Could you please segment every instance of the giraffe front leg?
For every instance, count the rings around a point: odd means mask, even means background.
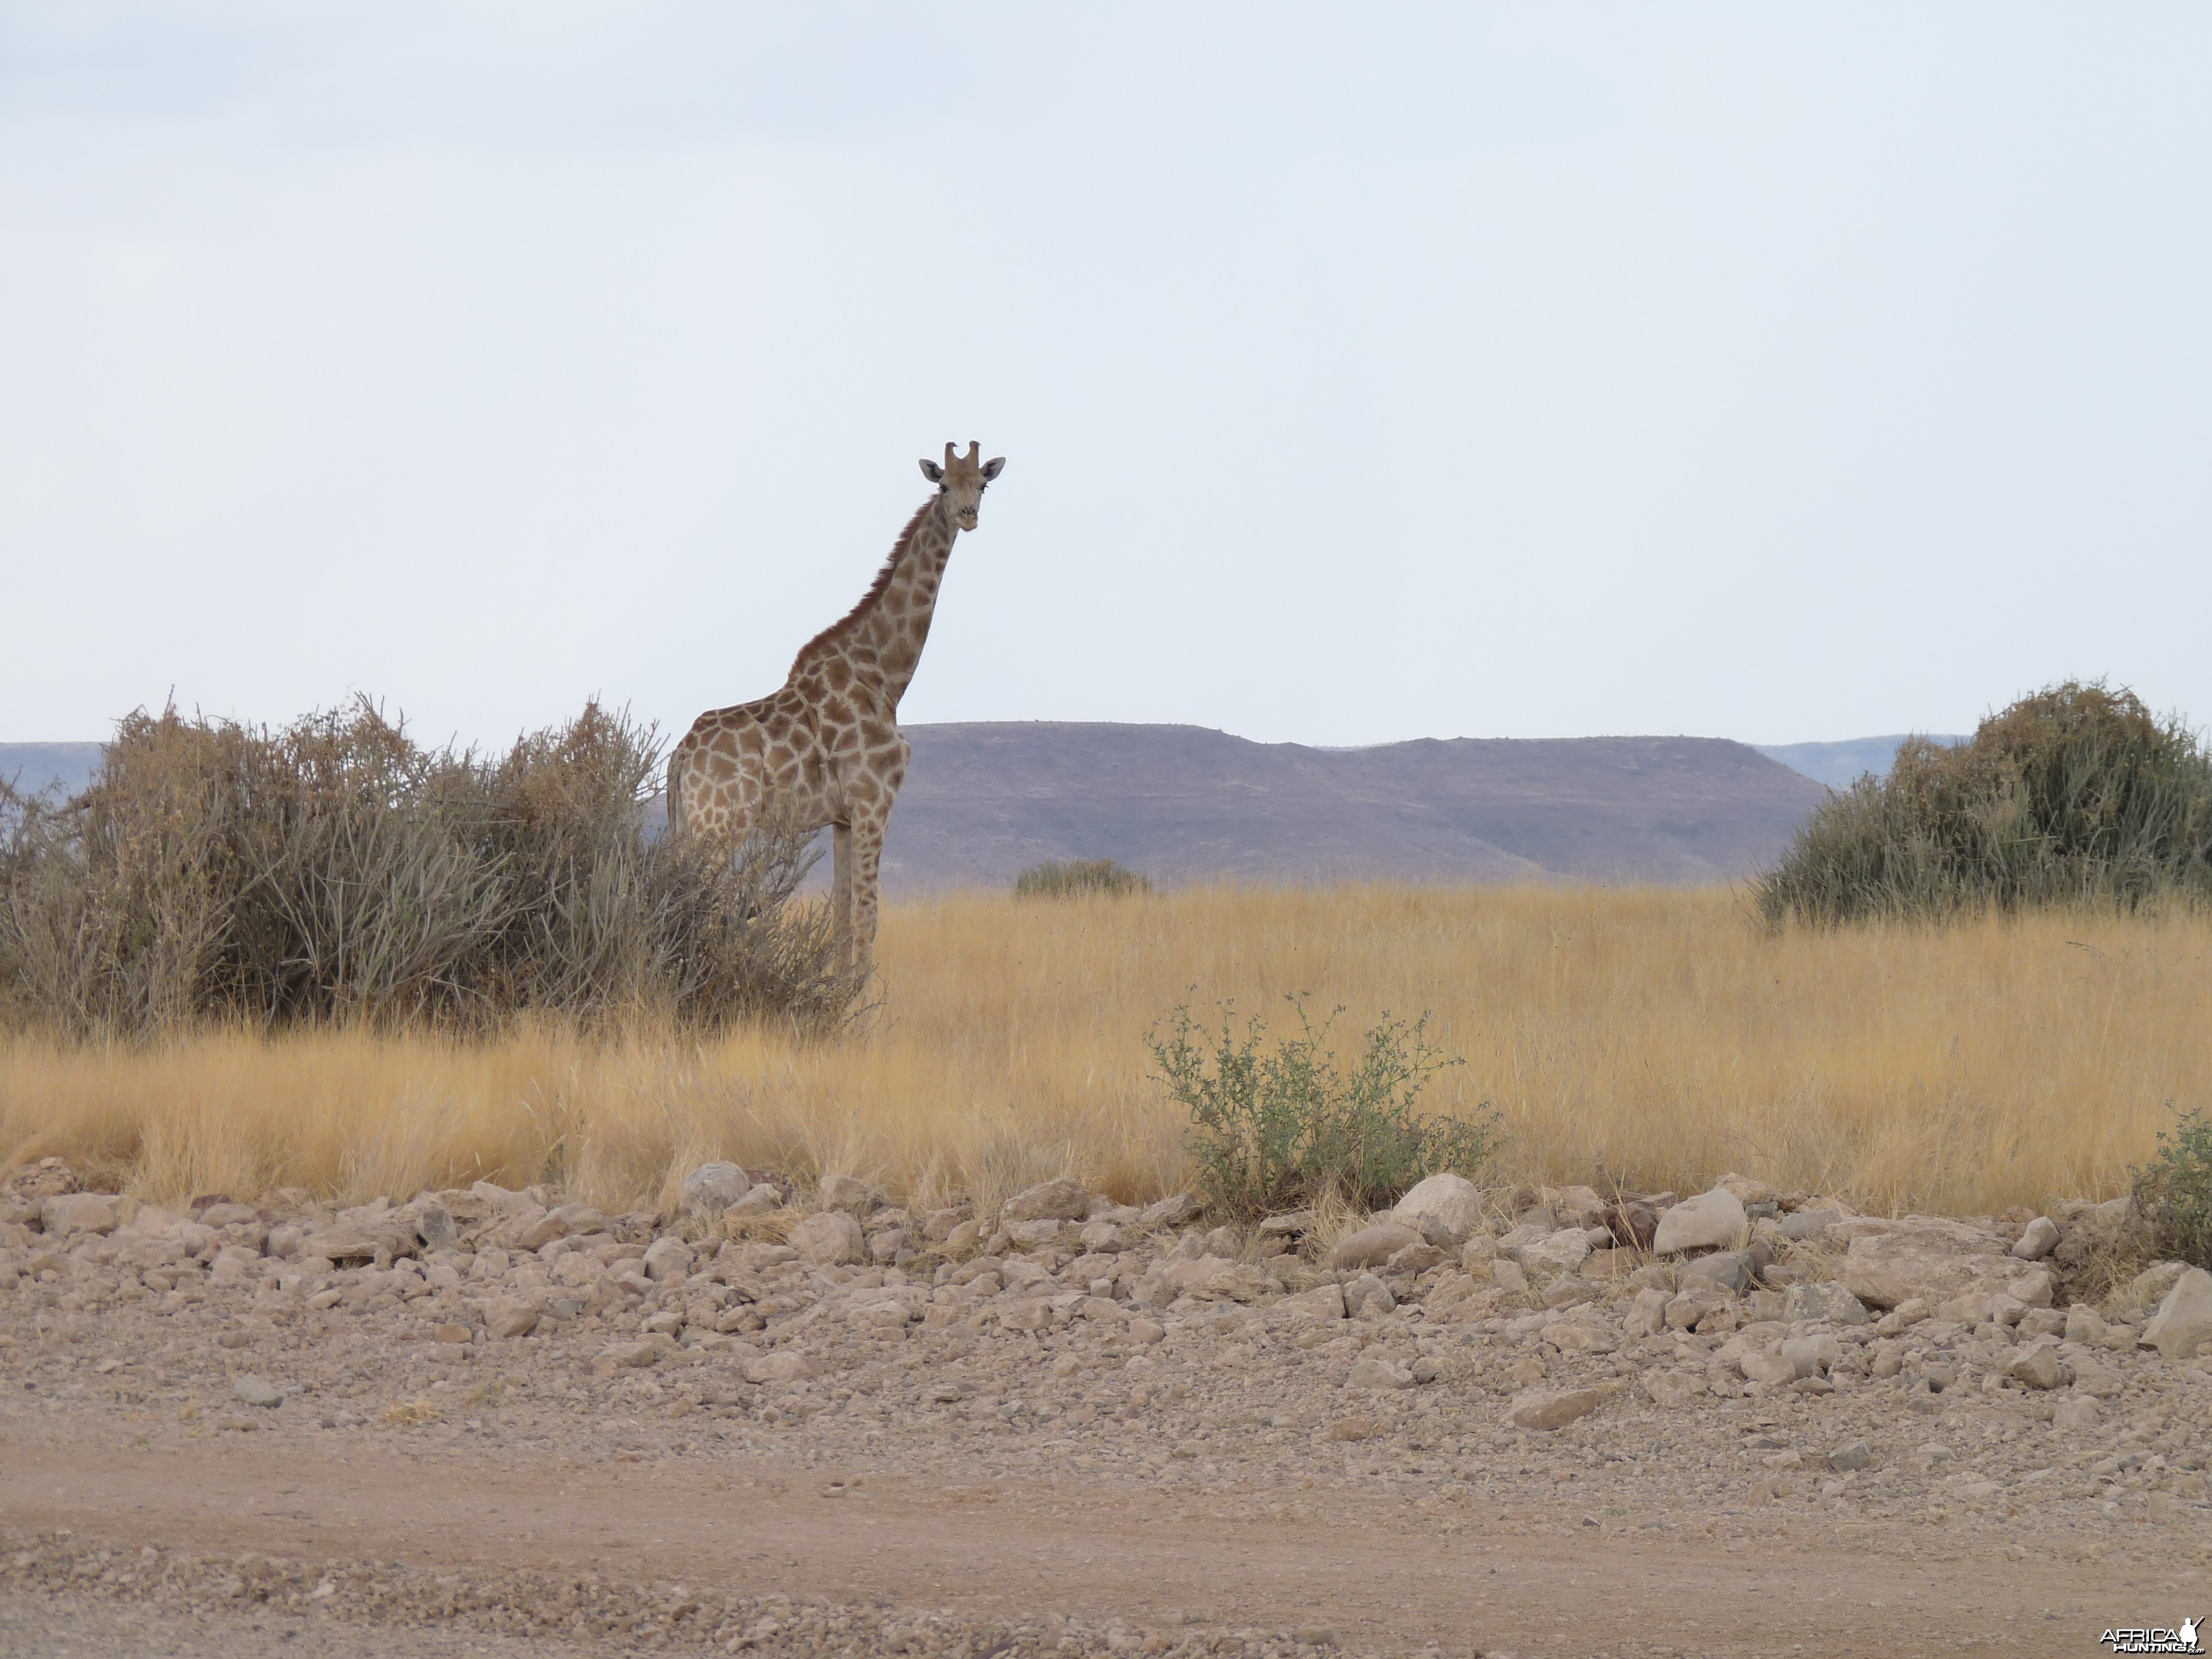
[[[851,828],[853,839],[851,891],[853,961],[865,974],[872,969],[879,908],[879,871],[885,826],[884,818],[856,819]]]
[[[850,965],[854,952],[852,825],[840,823],[833,824],[832,919],[838,942],[838,959],[841,966]]]

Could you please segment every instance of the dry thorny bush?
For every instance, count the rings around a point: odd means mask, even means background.
[[[143,711],[124,720],[91,787],[70,800],[25,796],[0,785],[0,1008],[14,1024],[76,1036],[142,1036],[203,1024],[428,1024],[480,1030],[521,1013],[553,1012],[584,1020],[651,1011],[692,1025],[760,1017],[821,1032],[845,1019],[860,985],[841,958],[826,908],[794,898],[813,859],[805,833],[772,824],[739,847],[647,835],[644,810],[658,767],[654,732],[592,704],[565,726],[522,738],[503,756],[422,748],[366,698],[277,731]]]

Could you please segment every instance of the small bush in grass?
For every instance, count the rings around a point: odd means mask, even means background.
[[[2095,903],[2131,909],[2151,901],[2212,902],[2212,754],[2179,720],[2156,720],[2130,692],[2069,682],[2024,699],[1983,722],[1969,743],[1954,747],[1912,738],[1901,746],[1887,780],[1867,777],[1814,810],[1780,865],[1755,883],[1756,901],[1765,921],[1838,923],[1879,916],[1931,917],[2050,903]]]
[[[1014,889],[1017,898],[1043,897],[1068,897],[1093,893],[1120,896],[1152,890],[1152,882],[1145,874],[1123,867],[1109,858],[1090,860],[1053,860],[1032,866],[1020,872]]]
[[[142,712],[123,721],[91,786],[68,802],[0,789],[0,1012],[14,1023],[83,1036],[140,1036],[197,1023],[240,1021],[258,1027],[358,1021],[483,1027],[527,1012],[590,1018],[653,1010],[690,1024],[770,1016],[818,1030],[841,1019],[860,988],[842,965],[826,908],[790,903],[811,863],[807,836],[772,826],[738,848],[643,836],[641,806],[659,767],[653,732],[592,705],[567,726],[521,738],[502,757],[421,748],[366,699],[278,731]]]
[[[1146,1039],[1162,1083],[1192,1119],[1186,1145],[1208,1201],[1230,1215],[1246,1218],[1301,1207],[1332,1194],[1367,1209],[1391,1203],[1425,1175],[1447,1169],[1471,1177],[1487,1162],[1500,1139],[1497,1115],[1486,1103],[1471,1118],[1419,1115],[1418,1097],[1436,1073],[1464,1062],[1436,1050],[1425,1039],[1428,1014],[1412,1023],[1387,1018],[1365,1034],[1358,1060],[1345,1066],[1328,1044],[1331,1018],[1316,1026],[1302,999],[1291,999],[1299,1029],[1267,1046],[1263,1022],[1250,1018],[1239,1028],[1232,1005],[1222,1005],[1218,1030],[1200,1024],[1184,1004],[1158,1023]]]
[[[2212,1270],[2212,1123],[2199,1109],[2180,1115],[2172,1135],[2159,1133],[2160,1151],[2149,1165],[2134,1170],[2134,1194],[2137,1208],[2152,1233],[2155,1252],[2160,1256]]]

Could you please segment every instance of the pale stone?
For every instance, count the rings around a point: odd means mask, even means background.
[[[487,1299],[483,1305],[482,1313],[484,1328],[492,1337],[505,1339],[519,1338],[528,1334],[536,1328],[540,1318],[539,1310],[534,1303],[525,1298],[503,1297]]]
[[[1750,1254],[1747,1251],[1719,1251],[1690,1260],[1681,1269],[1681,1279],[1685,1289],[1696,1280],[1709,1281],[1732,1293],[1741,1293],[1748,1287],[1751,1279]]]
[[[1346,1380],[1346,1387],[1379,1390],[1410,1389],[1415,1385],[1411,1370],[1377,1357],[1363,1358],[1354,1364]]]
[[[825,1210],[807,1217],[793,1230],[788,1243],[804,1259],[818,1266],[857,1264],[866,1259],[865,1241],[859,1223],[851,1214],[841,1210]]]
[[[2130,1309],[2151,1308],[2159,1304],[2187,1270],[2187,1264],[2175,1260],[2154,1263],[2135,1276],[2125,1288],[2113,1301],[2116,1305]]]
[[[1703,1376],[1682,1371],[1661,1371],[1647,1370],[1641,1378],[1646,1393],[1656,1405],[1666,1410],[1685,1410],[1711,1401],[1711,1393]]]
[[[1144,1208],[1134,1224],[1141,1231],[1164,1226],[1181,1226],[1195,1218],[1204,1212],[1204,1202],[1197,1194],[1186,1192],[1161,1200]]]
[[[2177,1361],[2192,1357],[2212,1342],[2212,1273],[2192,1267],[2179,1276],[2144,1330],[2142,1340],[2156,1347],[2167,1360]]]
[[[522,1249],[536,1251],[554,1239],[603,1231],[609,1226],[605,1214],[590,1205],[579,1202],[560,1206],[518,1230],[514,1241]]]
[[[1424,1243],[1407,1247],[1392,1255],[1385,1265],[1386,1270],[1393,1274],[1419,1275],[1441,1265],[1446,1259],[1443,1252],[1433,1244]]]
[[[1847,1249],[1837,1275],[1838,1281],[1869,1306],[1887,1309],[1915,1297],[1937,1303],[1962,1297],[1990,1295],[2000,1290],[2016,1271],[2000,1241],[1991,1235],[1941,1218],[1908,1217],[1893,1222],[1861,1217],[1846,1221],[1834,1231],[1849,1237]]]
[[[682,1178],[681,1191],[687,1210],[703,1219],[713,1219],[742,1200],[751,1189],[751,1182],[741,1166],[726,1160],[714,1160],[702,1164]]]
[[[2054,1404],[2051,1420],[2053,1430],[2063,1431],[2095,1429],[2101,1421],[2102,1411],[2094,1398],[2075,1395]]]
[[[643,1259],[647,1277],[657,1282],[674,1278],[688,1277],[696,1257],[690,1247],[681,1239],[672,1235],[664,1235],[647,1249]]]
[[[1507,1418],[1516,1426],[1538,1431],[1556,1431],[1595,1411],[1605,1397],[1600,1389],[1586,1389],[1559,1392],[1529,1392],[1516,1396],[1508,1408]]]
[[[2010,1254],[2017,1259],[2031,1261],[2039,1261],[2051,1253],[2059,1242],[2061,1235],[2057,1224],[2046,1216],[2039,1216],[2031,1221],[2020,1239],[2012,1246]]]
[[[1754,1350],[1741,1353],[1735,1362],[1746,1380],[1758,1382],[1771,1387],[1780,1387],[1795,1381],[1799,1374],[1794,1363],[1784,1358],[1778,1348],[1771,1350]]]
[[[1844,1287],[1829,1281],[1793,1285],[1786,1293],[1784,1318],[1788,1321],[1826,1322],[1846,1325],[1860,1325],[1868,1322],[1870,1315],[1864,1304]]]
[[[1372,1274],[1363,1273],[1341,1287],[1347,1316],[1353,1318],[1378,1319],[1392,1311],[1395,1304],[1394,1297],[1388,1285]]]
[[[1632,1338],[1656,1335],[1666,1328],[1666,1310],[1670,1297],[1666,1291],[1648,1286],[1638,1291],[1624,1317],[1624,1328],[1626,1334]]]
[[[1554,1274],[1572,1271],[1588,1257],[1590,1247],[1585,1232],[1578,1228],[1556,1231],[1543,1239],[1521,1247],[1517,1258],[1524,1270]]]
[[[817,1375],[817,1367],[806,1355],[792,1350],[781,1350],[744,1363],[744,1371],[746,1380],[753,1383],[785,1382],[808,1378]]]
[[[1484,1216],[1480,1192],[1468,1181],[1455,1174],[1442,1172],[1426,1176],[1402,1196],[1391,1212],[1391,1219],[1420,1232],[1430,1243],[1443,1247],[1456,1247],[1480,1225]],[[1443,1237],[1431,1237],[1424,1222],[1432,1223]]]
[[[1329,1259],[1330,1266],[1338,1270],[1383,1267],[1398,1251],[1425,1242],[1417,1231],[1396,1223],[1374,1223],[1346,1237],[1334,1248]]]
[[[1080,1221],[1084,1220],[1091,1196],[1079,1181],[1066,1176],[1030,1187],[1007,1200],[1001,1208],[1001,1219],[1007,1223]]]
[[[2040,1338],[2014,1354],[2005,1366],[2005,1373],[2025,1386],[2036,1390],[2048,1390],[2060,1387],[2069,1380],[2054,1340]]]
[[[58,1237],[81,1232],[105,1234],[113,1231],[119,1223],[121,1199],[111,1194],[81,1193],[46,1197],[40,1206],[40,1220],[45,1234]]]
[[[1792,1366],[1797,1379],[1824,1376],[1832,1368],[1840,1356],[1840,1346],[1834,1336],[1823,1334],[1786,1339],[1780,1346],[1779,1356]]]
[[[1078,1240],[1086,1252],[1097,1254],[1116,1254],[1127,1247],[1127,1239],[1122,1227],[1110,1221],[1095,1220],[1083,1224]]]
[[[1717,1188],[1671,1206],[1661,1217],[1653,1243],[1653,1251],[1660,1255],[1677,1254],[1692,1249],[1733,1246],[1748,1225],[1742,1202],[1726,1188]]]
[[[1716,1184],[1716,1188],[1727,1190],[1745,1206],[1775,1201],[1778,1196],[1777,1189],[1770,1184],[1740,1174],[1731,1172],[1723,1176]]]
[[[1551,1206],[1562,1222],[1588,1229],[1599,1224],[1607,1209],[1607,1202],[1589,1185],[1574,1185],[1549,1193]]]
[[[822,1209],[840,1211],[854,1216],[864,1216],[885,1205],[885,1196],[880,1188],[850,1175],[835,1174],[822,1178],[816,1198]]]

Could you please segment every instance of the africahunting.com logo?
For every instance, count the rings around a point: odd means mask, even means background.
[[[2152,1627],[2107,1629],[2100,1638],[2100,1644],[2108,1646],[2114,1654],[2147,1655],[2161,1654],[2202,1655],[2204,1651],[2199,1641],[2200,1617],[2185,1619],[2177,1630]]]

